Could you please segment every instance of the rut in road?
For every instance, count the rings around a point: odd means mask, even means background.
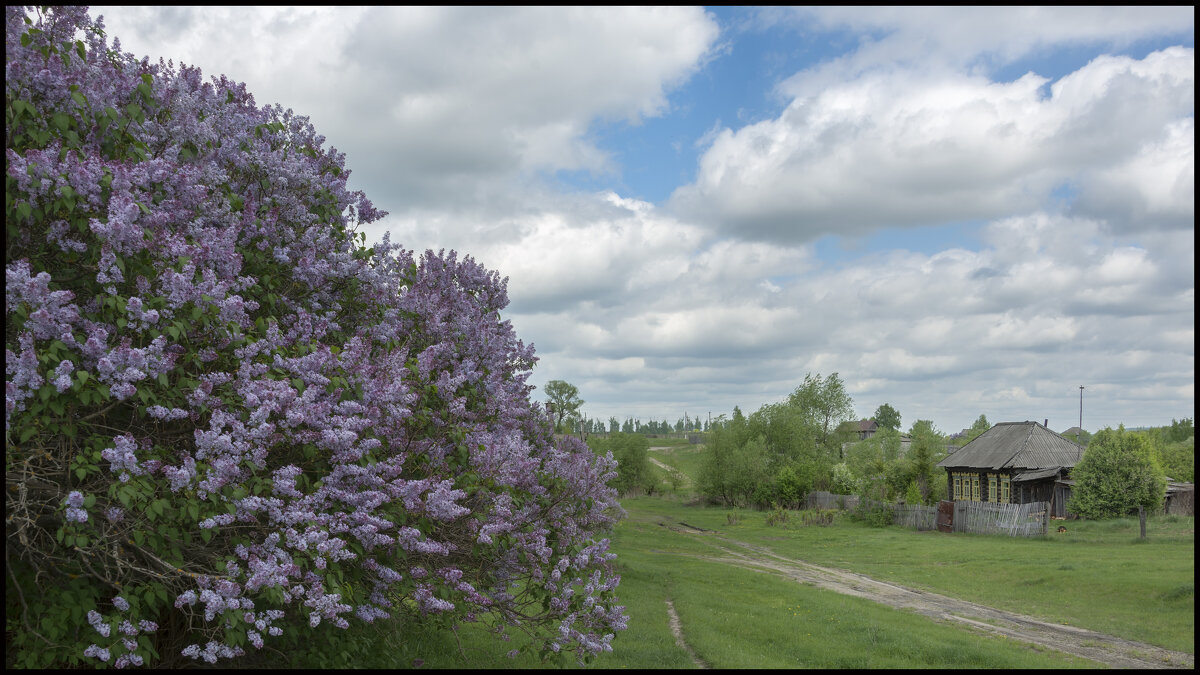
[[[695,652],[685,641],[683,635],[681,622],[671,600],[667,599],[665,602],[667,608],[670,628],[675,638],[677,645],[687,653],[695,665],[701,669],[708,669],[711,667],[698,656]]]
[[[674,531],[714,538],[730,546],[717,546],[723,554],[712,556],[679,554],[756,570],[777,573],[795,581],[878,602],[892,607],[911,610],[939,621],[958,624],[979,631],[1029,643],[1093,660],[1117,668],[1195,668],[1193,655],[1120,638],[1077,627],[1053,623],[942,595],[878,580],[849,571],[825,567],[781,556],[766,548],[714,535],[680,523],[683,527],[670,527]]]

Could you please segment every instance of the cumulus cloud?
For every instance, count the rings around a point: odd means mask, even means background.
[[[840,373],[863,416],[888,401],[909,421],[932,418],[946,432],[967,426],[982,412],[994,421],[1048,418],[1056,430],[1075,424],[1080,384],[1087,385],[1085,428],[1131,421],[1128,413],[1183,416],[1194,402],[1194,54],[1186,46],[1160,49],[1140,58],[1101,55],[1073,72],[996,79],[996,70],[1066,44],[1117,45],[1192,29],[1192,9],[913,8],[762,10],[759,28],[796,21],[803,36],[846,30],[843,52],[781,80],[776,93],[786,98],[778,115],[741,128],[698,123],[705,132],[695,179],[658,206],[614,192],[568,193],[541,179],[549,172],[578,170],[617,177],[622,166],[593,135],[598,124],[635,124],[674,113],[671,95],[708,63],[737,51],[702,9],[390,8],[98,8],[127,51],[168,56],[246,81],[260,103],[279,102],[304,114],[347,156],[353,183],[393,215],[366,231],[373,241],[386,229],[408,248],[454,248],[507,277],[511,304],[503,314],[541,357],[530,384],[561,378],[579,385],[588,415],[665,419],[746,412],[786,396],[809,373]],[[928,233],[930,225],[966,222],[969,236],[954,245],[859,250],[833,263],[813,243],[828,234],[870,243],[877,232]]]
[[[769,8],[758,11],[754,24],[760,29],[773,25],[790,25],[804,32],[850,30],[859,37],[853,49],[814,68],[798,73],[782,84],[780,88],[794,96],[802,96],[827,87],[841,79],[850,79],[872,69],[917,68],[928,70],[985,72],[1058,47],[1086,45],[1122,49],[1142,39],[1167,35],[1186,37],[1194,32],[1194,11],[1183,7],[900,7],[875,7],[827,6],[823,7]]]
[[[865,74],[792,101],[778,118],[719,133],[701,159],[696,182],[677,189],[670,206],[683,217],[707,224],[722,234],[776,242],[806,242],[827,234],[856,236],[888,227],[909,227],[994,218],[1038,210],[1061,185],[1077,186],[1082,212],[1115,218],[1113,225],[1128,228],[1136,215],[1138,227],[1183,227],[1194,218],[1194,50],[1176,46],[1138,59],[1104,56],[1052,84],[1032,72],[1010,83],[993,82],[984,76],[911,70]],[[1120,220],[1121,208],[1130,216]]]
[[[691,7],[481,8],[477,7],[263,8],[204,8],[100,8],[112,33],[123,36],[123,48],[136,53],[161,52],[156,46],[168,42],[174,58],[247,82],[260,103],[278,102],[311,116],[319,129],[340,129],[332,144],[347,153],[357,185],[392,212],[456,201],[463,205],[499,198],[530,172],[564,170],[617,171],[611,159],[589,137],[590,126],[599,121],[639,122],[669,110],[668,94],[702,64],[718,35],[717,25],[702,9]]]
[[[592,305],[566,303],[554,312],[510,314],[522,335],[552,336],[538,345],[543,361],[532,383],[573,377],[587,384],[594,414],[650,414],[654,410],[697,410],[719,399],[748,411],[783,397],[809,373],[840,373],[865,416],[883,401],[901,405],[907,419],[937,419],[942,424],[966,426],[982,411],[997,419],[1064,418],[1075,404],[1078,384],[1122,380],[1148,387],[1152,377],[1172,384],[1159,392],[1178,391],[1191,378],[1193,275],[1182,270],[1194,261],[1192,231],[1161,233],[1147,245],[1124,244],[1091,219],[1042,212],[992,221],[983,230],[980,250],[951,249],[928,254],[901,251],[867,255],[837,266],[819,263],[806,245],[770,246],[727,239],[707,243],[687,226],[644,205],[637,218],[688,231],[695,248],[676,251],[664,269],[690,271],[663,274],[602,312]],[[626,250],[644,270],[654,266],[652,256],[639,257],[636,248]],[[1106,415],[1121,417],[1121,397],[1114,393]],[[773,291],[764,290],[760,267],[771,271]]]

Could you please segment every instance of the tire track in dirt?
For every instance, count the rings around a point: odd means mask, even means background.
[[[668,473],[676,470],[673,467],[655,458],[651,457],[648,460]],[[691,486],[691,481],[686,475],[680,474],[682,476],[683,480],[679,483],[680,487],[687,487]]]
[[[686,642],[683,637],[682,630],[682,625],[671,599],[665,599],[668,614],[670,629],[674,636],[677,645],[687,653],[697,668],[710,670],[711,666],[701,659]]]
[[[1194,668],[1194,656],[1073,626],[1058,624],[938,594],[878,580],[850,571],[825,567],[781,556],[766,548],[718,536],[713,537],[731,546],[716,545],[724,555],[677,554],[764,572],[780,574],[795,581],[844,594],[859,597],[900,609],[910,610],[938,621],[955,624],[984,633],[1028,643],[1093,660],[1115,668],[1159,669],[1168,668]],[[670,527],[673,531],[695,535],[704,534],[689,526],[685,528]]]

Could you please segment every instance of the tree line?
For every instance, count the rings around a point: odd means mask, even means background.
[[[666,419],[645,421],[631,416],[623,420],[611,415],[607,421],[586,416],[580,409],[586,401],[580,398],[578,387],[562,380],[550,380],[545,387],[547,401],[555,420],[555,429],[559,433],[608,434],[624,433],[629,434],[660,434],[698,432],[707,432],[714,424],[713,420],[698,417],[694,418],[687,412],[673,423]]]
[[[622,495],[637,492],[651,495],[668,487],[678,488],[684,479],[674,468],[664,475],[650,464],[646,434],[692,431],[703,432],[703,461],[697,487],[708,500],[723,505],[762,508],[800,508],[814,489],[861,496],[861,503],[895,503],[934,505],[947,494],[947,473],[936,466],[952,448],[966,445],[993,426],[983,413],[967,429],[948,437],[929,420],[917,420],[902,434],[900,412],[887,402],[880,405],[870,419],[878,428],[870,437],[860,441],[853,426],[853,402],[837,372],[827,376],[809,374],[784,401],[764,405],[747,417],[737,406],[730,415],[702,421],[686,415],[674,424],[610,418],[608,427],[578,415],[578,389],[564,382],[554,380],[547,389],[562,431],[583,429],[588,435],[607,432],[608,438],[588,438],[588,444],[599,456],[611,453],[618,466],[610,484]],[[1071,476],[1077,480],[1072,512],[1088,517],[1107,517],[1143,507],[1155,509],[1161,506],[1166,478],[1190,482],[1194,479],[1194,428],[1189,417],[1166,426],[1132,431],[1107,429],[1073,439],[1085,447],[1085,455]]]

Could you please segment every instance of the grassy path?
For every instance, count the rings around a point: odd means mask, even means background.
[[[718,536],[681,523],[673,531],[697,536],[712,537],[721,542],[721,556],[681,552],[677,554],[754,570],[780,574],[791,580],[866,599],[900,609],[907,609],[943,622],[953,623],[986,633],[1041,646],[1097,661],[1116,668],[1195,668],[1193,655],[1120,638],[1077,627],[1053,623],[934,593],[876,580],[854,572],[820,566],[782,556],[766,548]]]
[[[695,651],[688,645],[684,639],[682,629],[682,624],[671,600],[666,598],[665,602],[669,620],[669,625],[678,647],[686,652],[697,668],[709,670],[710,666],[696,655]]]

